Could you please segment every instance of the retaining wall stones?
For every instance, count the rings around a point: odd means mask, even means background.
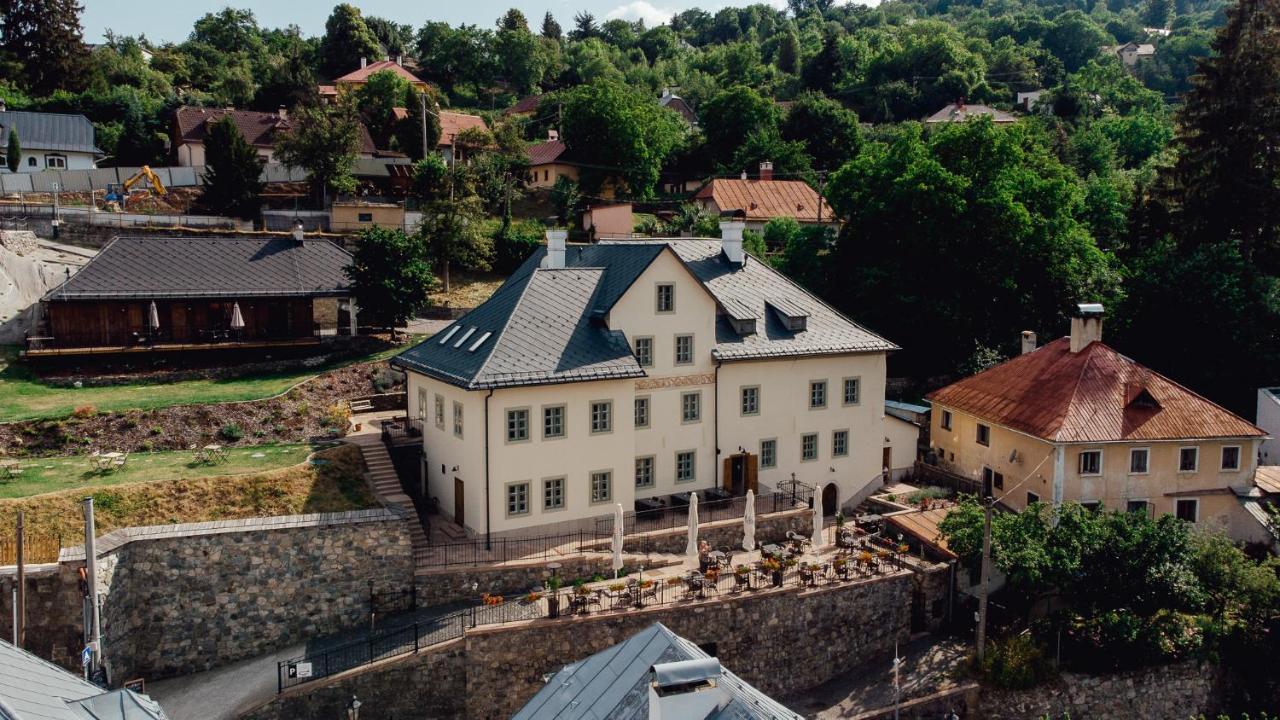
[[[1108,675],[1090,675],[1063,673],[1058,682],[1022,691],[1012,691],[983,688],[979,716],[988,720],[1019,720],[1046,717],[1056,720],[1065,716],[1095,720],[1127,720],[1131,718],[1153,718],[1173,720],[1204,715],[1212,716],[1221,708],[1225,675],[1219,666],[1195,663],[1182,663],[1130,672]]]
[[[43,564],[26,566],[26,616],[25,649],[68,668],[79,670],[79,653],[83,646],[82,611],[82,596],[79,590],[79,567],[70,565]],[[13,592],[17,579],[16,567],[0,567],[0,638],[12,643]]]
[[[552,574],[548,560],[524,563],[514,563],[497,566],[463,567],[450,567],[427,571],[419,571],[415,578],[417,601],[420,606],[428,607],[458,602],[478,603],[482,594],[510,596],[522,594],[542,585]],[[578,578],[590,578],[594,576],[612,577],[611,555],[581,555],[555,560],[561,567],[555,571],[566,585]],[[636,570],[635,564],[629,562],[623,569],[632,572]],[[659,567],[665,564],[660,562],[648,567]]]

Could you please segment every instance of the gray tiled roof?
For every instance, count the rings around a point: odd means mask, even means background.
[[[84,115],[14,111],[0,112],[0,148],[6,147],[10,128],[17,127],[19,140],[23,151],[32,150],[91,153],[102,154],[95,144],[94,126]]]
[[[70,279],[47,293],[45,300],[132,299],[218,297],[232,298],[274,296],[314,297],[350,294],[350,283],[343,270],[352,261],[349,253],[328,240],[307,240],[300,244],[288,236],[263,239],[219,238],[159,238],[117,237]]]
[[[652,665],[710,657],[693,643],[679,636],[660,623],[655,623],[620,643],[563,668],[522,708],[513,716],[514,720],[644,720],[649,717],[648,690]],[[706,720],[748,720],[752,719],[797,720],[801,717],[757,690],[723,667],[716,685],[725,694],[721,707]]]
[[[77,676],[7,642],[0,640],[0,718],[8,720],[163,720],[167,717],[155,701],[127,690],[107,692]]]
[[[657,256],[669,248],[716,300],[724,315],[717,321],[717,342],[712,355],[724,360],[897,350],[896,346],[857,325],[767,265],[749,257],[740,268],[724,257],[719,240],[676,239],[648,241],[617,241],[566,248],[565,270],[540,269],[546,248],[539,249],[487,301],[431,339],[396,357],[395,364],[470,389],[644,376],[623,334],[603,327],[602,318]],[[766,309],[766,301],[808,314],[806,330],[789,331],[775,312]],[[755,334],[740,336],[726,318],[757,318]],[[487,333],[489,337],[473,351],[470,346]]]

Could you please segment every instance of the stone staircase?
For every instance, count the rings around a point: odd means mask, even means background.
[[[366,468],[365,477],[378,500],[385,506],[400,508],[410,515],[409,527],[415,559],[419,558],[431,544],[418,518],[417,511],[410,497],[404,492],[390,456],[378,433],[364,433],[356,435],[348,436],[347,440],[361,449]]]

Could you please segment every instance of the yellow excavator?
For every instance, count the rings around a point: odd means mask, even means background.
[[[151,185],[151,191],[160,196],[166,195],[167,191],[160,179],[148,166],[143,166],[139,171],[121,183],[108,183],[104,200],[106,210],[117,212],[126,211],[129,199],[134,191],[134,186],[144,180]],[[147,192],[143,189],[137,192]]]

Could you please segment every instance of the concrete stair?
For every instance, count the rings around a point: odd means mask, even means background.
[[[418,518],[416,509],[410,497],[404,492],[390,456],[378,433],[366,433],[347,437],[347,441],[355,445],[361,449],[366,468],[365,477],[378,500],[385,506],[397,507],[410,514],[409,530],[416,560],[429,547],[430,541]]]

